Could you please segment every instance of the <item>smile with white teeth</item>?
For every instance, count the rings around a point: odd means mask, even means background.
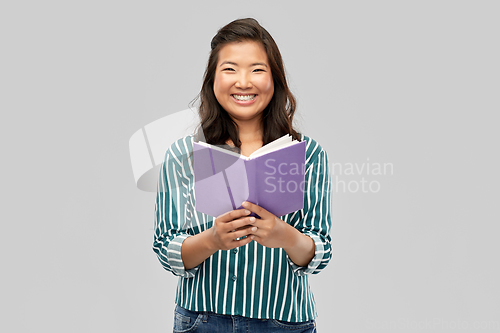
[[[252,100],[254,99],[256,95],[255,94],[253,95],[239,95],[233,94],[232,96],[236,99],[241,101],[245,101]]]

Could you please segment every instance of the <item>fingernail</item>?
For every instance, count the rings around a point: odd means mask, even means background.
[[[247,202],[245,200],[242,204],[242,206],[246,207],[247,206]]]
[[[253,232],[257,231],[257,227],[253,227],[252,230]]]
[[[251,212],[249,210],[245,210],[245,214],[249,214]]]
[[[255,217],[250,217],[250,221],[253,222],[255,221]]]

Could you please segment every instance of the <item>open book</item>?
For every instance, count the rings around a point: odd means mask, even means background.
[[[262,207],[279,217],[303,208],[305,176],[306,141],[296,141],[288,134],[260,148],[247,157],[220,147],[201,142],[193,142],[195,185],[195,207],[197,211],[216,217],[229,211],[242,208],[241,203],[245,201],[249,201]]]

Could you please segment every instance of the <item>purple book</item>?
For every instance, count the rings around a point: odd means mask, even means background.
[[[286,135],[258,149],[248,157],[204,142],[193,142],[195,185],[195,207],[197,211],[216,217],[229,211],[242,208],[241,203],[246,200],[258,205],[279,217],[303,208],[305,176],[306,141],[293,141],[291,136]]]

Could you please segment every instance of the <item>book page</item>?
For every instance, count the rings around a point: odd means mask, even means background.
[[[205,142],[199,141],[201,142],[196,142],[196,143],[208,148],[211,148],[234,156],[246,159],[248,159],[249,158],[245,156],[221,147],[209,144]]]
[[[201,141],[196,143],[201,145],[207,147],[235,156],[237,156],[246,160],[249,160],[268,153],[274,151],[290,146],[299,142],[295,140],[288,134],[287,134],[277,139],[258,149],[248,156],[247,156],[213,145]]]
[[[280,138],[275,140],[264,146],[258,149],[249,156],[249,159],[258,157],[268,153],[274,151],[299,143],[299,141],[294,141],[290,135],[286,134]]]

